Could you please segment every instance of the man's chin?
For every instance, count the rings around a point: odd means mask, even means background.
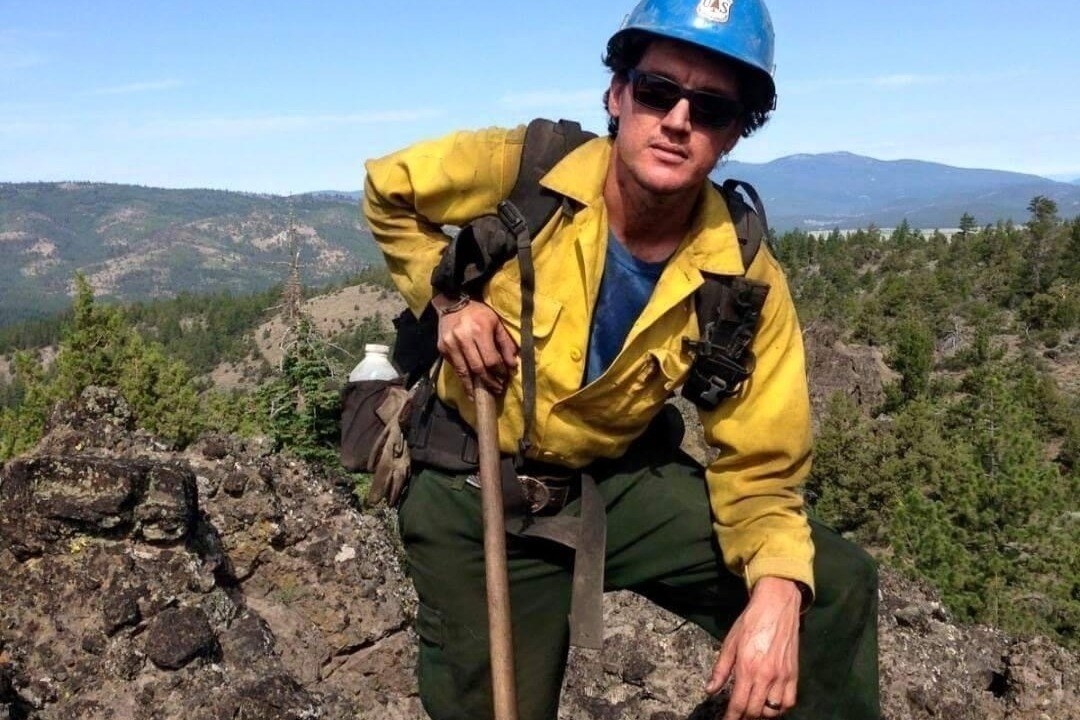
[[[641,184],[644,189],[657,196],[664,197],[681,195],[691,190],[695,190],[700,186],[701,180],[688,177],[684,174],[678,173],[650,173],[641,178]]]

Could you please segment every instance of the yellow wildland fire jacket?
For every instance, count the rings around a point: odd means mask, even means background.
[[[592,317],[603,272],[609,230],[602,190],[611,155],[611,140],[599,137],[572,151],[543,178],[542,185],[568,198],[579,209],[573,214],[558,212],[534,238],[535,290],[536,412],[530,456],[542,461],[580,468],[595,459],[619,457],[687,376],[693,357],[683,349],[683,337],[700,338],[694,307],[694,291],[704,282],[701,271],[734,276],[744,272],[736,234],[723,198],[706,182],[692,230],[669,260],[648,303],[611,366],[595,381],[582,387]],[[813,587],[813,549],[799,486],[809,471],[811,428],[803,346],[798,321],[783,272],[764,244],[746,275],[771,287],[752,346],[757,367],[738,395],[701,415],[706,441],[721,452],[706,470],[716,532],[727,564],[751,586],[762,576],[785,577]],[[393,278],[412,311],[419,315],[432,297],[431,275],[448,240],[442,226],[461,226],[494,209],[508,195],[517,175],[525,127],[456,133],[368,162],[363,210]],[[500,316],[511,335],[520,343],[521,301],[518,260],[512,259],[494,274],[482,297]],[[499,442],[503,452],[514,453],[523,429],[521,364],[499,404]],[[438,383],[438,395],[475,427],[475,410],[453,372],[444,364]]]

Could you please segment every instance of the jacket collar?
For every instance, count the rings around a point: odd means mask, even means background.
[[[697,212],[690,233],[668,263],[688,273],[691,267],[706,272],[723,275],[741,275],[744,271],[734,226],[722,196],[710,183],[705,183],[700,195]],[[605,136],[585,143],[574,150],[564,158],[540,180],[541,185],[587,208],[602,201],[602,192],[610,160],[612,141]]]

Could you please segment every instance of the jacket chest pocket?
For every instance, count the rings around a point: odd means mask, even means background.
[[[684,381],[690,367],[679,354],[665,349],[652,349],[647,351],[639,363],[631,382],[630,392],[643,392],[660,391],[665,395],[669,394]]]
[[[609,378],[611,385],[603,391],[602,400],[597,401],[607,407],[607,415],[612,423],[623,429],[629,430],[640,427],[644,418],[650,418],[682,382],[687,372],[679,355],[664,348],[648,350],[626,370],[614,374]]]
[[[522,334],[522,319],[521,290],[516,277],[507,277],[497,273],[489,284],[485,299],[500,317],[504,325],[520,347]],[[544,340],[550,336],[562,309],[562,304],[557,300],[540,292],[533,292],[533,335],[537,343],[537,352],[541,351]]]

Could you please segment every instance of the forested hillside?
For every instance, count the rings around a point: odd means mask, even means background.
[[[875,229],[817,239],[797,232],[783,236],[775,247],[788,272],[804,324],[827,323],[839,328],[847,342],[884,347],[888,364],[900,375],[881,407],[860,408],[845,393],[836,393],[820,421],[814,469],[807,487],[817,512],[833,525],[881,551],[891,561],[933,581],[959,616],[1018,631],[1044,631],[1076,646],[1080,617],[1080,395],[1080,219],[1063,222],[1052,201],[1038,196],[1029,204],[1030,221],[1021,227],[1008,224],[978,228],[972,216],[963,216],[960,234],[926,238],[903,225],[886,238]]]
[[[286,198],[212,190],[174,190],[96,183],[0,184],[0,249],[6,261],[0,266],[0,327],[18,320],[45,316],[70,304],[70,283],[75,271],[82,272],[99,296],[131,301],[174,296],[182,292],[207,294],[227,289],[236,295],[262,289],[280,280],[291,257],[292,238],[302,243],[306,277],[321,283],[355,273],[366,264],[379,262],[379,256],[354,202],[340,198],[305,196]]]
[[[845,236],[838,232],[822,237],[791,231],[773,239],[772,248],[787,270],[805,330],[811,335],[826,327],[844,343],[879,348],[898,380],[874,401],[839,389],[818,417],[816,462],[807,490],[815,513],[868,546],[884,561],[936,584],[957,617],[991,623],[1013,632],[1042,632],[1076,649],[1080,607],[1080,403],[1080,219],[1062,219],[1054,202],[1040,195],[1029,202],[1027,223],[983,226],[970,214],[956,219],[961,232],[926,236],[904,225],[887,235],[872,227]],[[101,303],[81,280],[74,310],[64,323],[12,327],[1,339],[3,352],[56,341],[60,348],[54,363],[44,366],[33,351],[18,355],[16,378],[2,386],[5,407],[0,415],[0,459],[27,450],[42,432],[50,406],[98,383],[119,387],[140,423],[167,442],[182,446],[206,430],[268,434],[280,450],[332,463],[337,435],[337,387],[354,358],[340,349],[387,336],[386,318],[363,321],[363,308],[350,308],[336,338],[316,331],[317,321],[297,312],[281,345],[282,362],[264,368],[264,382],[251,392],[225,392],[210,385],[204,373],[221,361],[251,355],[252,331],[283,301],[276,291],[249,297],[223,295],[122,308]],[[363,280],[385,283],[385,275],[372,274]]]

